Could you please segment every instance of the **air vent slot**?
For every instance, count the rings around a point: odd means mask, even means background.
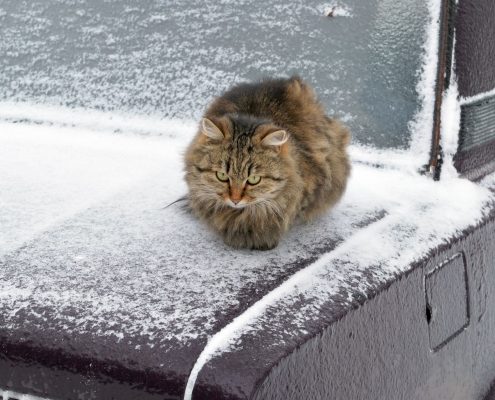
[[[476,147],[495,140],[495,96],[490,98],[481,100],[474,103],[461,105],[461,128],[459,140],[459,151],[466,151]]]

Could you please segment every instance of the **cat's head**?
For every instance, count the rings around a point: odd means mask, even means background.
[[[237,209],[252,207],[266,206],[274,202],[286,185],[290,172],[291,163],[288,146],[289,133],[269,121],[235,114],[216,118],[202,118],[198,135],[190,147],[186,156],[186,179],[188,183],[192,200],[207,205]]]

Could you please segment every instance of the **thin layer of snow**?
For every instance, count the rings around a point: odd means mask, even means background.
[[[39,327],[70,334],[83,332],[122,340],[133,335],[148,335],[151,346],[173,340],[182,343],[199,338],[209,340],[189,376],[185,398],[189,400],[198,374],[208,361],[226,351],[235,351],[242,343],[242,337],[277,324],[273,311],[280,316],[303,295],[311,305],[290,316],[296,332],[309,318],[317,318],[320,306],[338,293],[346,293],[348,305],[365,289],[370,276],[385,283],[444,240],[478,221],[492,200],[493,175],[477,185],[448,173],[440,183],[418,175],[417,170],[426,160],[431,139],[438,44],[439,0],[431,0],[422,67],[417,88],[422,107],[409,127],[413,135],[410,150],[378,150],[356,145],[350,147],[354,168],[345,197],[334,210],[311,224],[293,227],[277,249],[262,253],[233,250],[188,214],[164,206],[186,192],[182,174],[181,152],[194,133],[196,122],[73,109],[7,102],[0,103],[0,299],[4,311],[3,323],[13,330],[25,323],[18,318],[24,312],[31,313]],[[214,330],[222,310],[239,308],[239,292],[277,279],[288,265],[309,256],[310,249],[329,237],[340,245],[288,279],[220,330]],[[184,102],[163,103],[181,115],[198,113],[198,104],[213,90],[208,79],[200,91],[190,94],[191,80],[185,76],[179,80],[177,99],[186,94]],[[458,102],[454,85],[445,96],[444,144],[450,157],[455,144],[452,133],[457,129]],[[160,90],[140,91],[157,71],[145,71],[133,89],[140,101],[149,94],[159,103]],[[195,76],[213,76],[227,85],[237,79],[232,72],[196,67]],[[229,49],[221,49],[219,59],[239,60]],[[362,229],[363,220],[380,214],[385,216]],[[97,91],[85,91],[80,100],[94,101]],[[94,26],[86,34],[104,34],[106,27]],[[87,77],[72,75],[82,90]],[[267,65],[254,65],[274,74],[272,59]],[[269,24],[292,27],[291,22],[275,20]],[[152,14],[150,23],[163,23],[163,17]],[[42,305],[46,312],[37,316],[34,305]],[[314,64],[288,66],[313,70]],[[153,49],[164,50],[163,42]],[[179,62],[173,68],[183,71]],[[205,19],[200,9],[197,17]]]
[[[266,253],[232,250],[193,218],[176,207],[162,208],[187,192],[183,179],[181,152],[194,133],[193,123],[186,123],[179,129],[173,120],[174,136],[141,136],[42,124],[0,122],[0,265],[0,301],[2,305],[4,326],[14,329],[24,323],[16,318],[20,309],[33,314],[33,303],[50,309],[49,315],[39,316],[39,324],[68,333],[85,332],[91,328],[92,334],[119,337],[113,326],[120,325],[126,335],[147,335],[154,344],[172,339],[184,343],[190,339],[210,336],[218,318],[218,310],[239,307],[238,295],[245,289],[278,279],[287,265],[310,255],[313,248],[320,246],[323,238],[342,241],[358,229],[363,221],[381,212],[381,205],[370,203],[357,193],[334,212],[313,223],[297,227],[286,236],[278,248]],[[24,277],[20,280],[6,278],[13,275]],[[128,289],[115,291],[116,286]]]
[[[358,163],[376,167],[383,167],[395,169],[399,169],[411,172],[418,172],[420,168],[417,155],[408,150],[392,149],[378,149],[373,147],[365,146],[358,144],[353,144],[349,149],[350,156],[353,163]]]
[[[460,104],[458,98],[458,89],[457,82],[454,78],[443,97],[441,115],[441,142],[443,154],[442,178],[457,176],[458,173],[454,165],[453,158],[457,152],[460,127],[461,113]]]
[[[298,298],[311,298],[311,307],[301,310],[300,314],[290,316],[292,320],[303,321],[318,313],[319,308],[331,295],[343,290],[348,293],[348,301],[352,303],[352,293],[359,284],[359,278],[349,286],[349,277],[358,276],[364,271],[379,281],[385,281],[406,268],[414,261],[418,260],[443,241],[480,220],[494,198],[487,185],[479,186],[467,181],[458,179],[453,163],[453,157],[456,151],[460,121],[460,107],[456,78],[453,72],[449,89],[444,96],[442,108],[442,144],[445,156],[443,180],[439,183],[417,175],[414,170],[420,167],[421,156],[426,163],[430,148],[430,141],[432,133],[438,54],[441,0],[430,0],[428,4],[430,17],[425,37],[422,69],[417,73],[420,77],[416,89],[422,105],[419,111],[408,126],[412,133],[410,148],[405,151],[374,151],[362,146],[355,146],[350,150],[353,160],[365,165],[355,165],[351,184],[357,181],[367,199],[382,204],[387,213],[383,219],[357,232],[338,247],[292,277],[249,308],[211,338],[192,369],[186,388],[184,400],[190,400],[199,373],[206,363],[223,352],[234,351],[236,346],[241,346],[243,335],[256,334],[256,330],[276,323],[272,317],[283,315],[284,305],[294,304]],[[366,164],[383,167],[380,171],[367,168]]]
[[[74,127],[96,131],[135,133],[149,135],[156,135],[174,137],[177,133],[184,129],[185,124],[191,130],[196,128],[197,123],[171,118],[163,118],[148,115],[144,116],[115,112],[109,113],[93,109],[77,108],[62,108],[57,106],[22,102],[6,101],[0,101],[0,120],[7,121],[16,121],[50,125]]]
[[[486,99],[490,98],[495,96],[495,88],[492,89],[492,90],[477,94],[477,95],[466,97],[461,97],[460,100],[461,105],[466,105],[470,104]]]
[[[425,33],[422,67],[418,74],[419,78],[416,89],[421,103],[420,110],[409,124],[409,128],[412,133],[410,147],[411,151],[419,157],[424,157],[423,165],[427,162],[428,155],[430,151],[431,136],[433,129],[433,122],[435,95],[435,90],[438,59],[439,35],[439,25],[441,9],[441,0],[430,0],[427,2],[429,10],[429,17],[428,26]]]
[[[427,255],[429,251],[482,218],[484,212],[495,199],[489,190],[466,180],[454,178],[444,178],[439,184],[429,178],[394,170],[371,168],[355,164],[350,186],[354,189],[360,188],[359,194],[374,204],[379,204],[388,212],[384,218],[356,232],[338,247],[323,256],[307,268],[298,272],[243,313],[212,337],[198,359],[190,375],[184,399],[190,400],[197,375],[208,361],[226,351],[234,351],[243,344],[241,338],[245,335],[255,335],[258,330],[271,326],[283,330],[283,325],[278,326],[274,316],[278,316],[285,324],[284,309],[290,309],[290,320],[305,321],[317,318],[321,307],[333,294],[348,293],[347,301],[351,304],[354,293],[365,292],[363,285],[372,280],[384,282],[401,272],[405,272],[410,264]],[[302,298],[309,299],[311,307],[298,311],[289,306]],[[351,189],[343,203],[351,201],[358,192]],[[366,272],[366,279],[359,278]]]
[[[0,121],[0,227],[0,256],[18,247],[20,243],[25,242],[61,222],[118,193],[126,190],[130,185],[146,176],[153,170],[164,166],[165,160],[174,159],[178,165],[180,158],[175,147],[170,152],[163,142],[156,139],[125,135],[101,135],[96,132],[82,128],[69,129],[53,126],[17,124]],[[177,196],[185,190],[179,181],[176,186],[182,190],[173,190]],[[173,121],[171,127],[176,126]]]
[[[0,398],[7,400],[11,399],[22,400],[51,400],[49,399],[40,397],[27,394],[21,394],[16,392],[10,391],[5,391],[1,389],[0,390]]]
[[[9,17],[0,18],[0,100],[13,100],[155,116],[197,120],[210,100],[235,83],[270,76],[300,75],[313,85],[330,115],[345,116],[357,139],[383,147],[407,146],[409,135],[403,128],[419,108],[412,83],[420,61],[422,31],[427,12],[425,4],[420,1],[399,3],[388,0],[289,1],[271,0],[261,8],[256,0],[216,1],[199,2],[191,0],[174,1],[164,0],[103,2],[62,0],[3,2],[0,8]],[[325,5],[337,5],[336,15],[352,11],[352,18],[324,18]]]
[[[41,326],[72,333],[91,331],[94,335],[112,336],[118,341],[129,335],[147,335],[153,345],[173,340],[185,343],[194,338],[209,338],[208,344],[196,363],[188,383],[188,396],[192,391],[196,375],[208,360],[225,351],[235,351],[243,335],[255,333],[270,323],[266,315],[276,307],[279,315],[302,295],[311,300],[312,307],[292,316],[296,330],[317,313],[318,306],[337,293],[347,292],[349,304],[355,295],[365,289],[359,277],[365,274],[385,282],[445,239],[479,220],[487,204],[494,198],[488,184],[479,186],[466,180],[450,177],[434,182],[417,174],[414,153],[386,151],[377,152],[361,146],[351,146],[354,168],[345,197],[333,211],[313,223],[294,227],[275,250],[261,253],[233,250],[223,245],[220,239],[187,214],[162,207],[186,192],[182,176],[181,153],[194,133],[195,123],[162,122],[165,135],[147,134],[142,135],[115,133],[114,127],[95,131],[67,124],[74,112],[58,109],[57,124],[18,122],[10,113],[0,125],[0,261],[3,265],[0,283],[0,301],[6,313],[3,317],[5,326],[14,329],[24,322],[17,319],[20,309],[34,314],[35,304],[48,308],[50,314],[38,315]],[[238,295],[243,290],[277,278],[285,266],[308,255],[308,251],[326,238],[332,238],[340,245],[272,291],[220,331],[215,333],[218,311],[239,307]],[[380,213],[386,216],[362,229],[362,221]],[[118,117],[101,114],[102,121],[116,121]],[[7,277],[23,276],[19,281]]]
[[[449,87],[443,95],[441,112],[440,135],[443,157],[442,178],[452,177],[456,177],[458,173],[454,165],[453,159],[458,149],[459,136],[461,119],[461,105],[459,100],[459,96],[457,79],[454,68],[455,62],[455,53],[453,52],[453,58],[451,68]],[[453,45],[455,49],[455,36],[454,34]]]
[[[333,2],[324,4],[318,7],[326,17],[353,17],[351,8],[347,5],[340,2],[335,1]]]

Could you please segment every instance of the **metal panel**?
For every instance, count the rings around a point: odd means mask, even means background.
[[[437,351],[464,330],[469,325],[469,295],[466,266],[464,257],[462,253],[458,253],[442,263],[425,276],[426,306],[426,312],[429,331],[430,346],[432,350]]]
[[[491,90],[495,87],[495,57],[495,24],[493,23],[495,16],[495,2],[492,0],[460,0],[458,4],[458,12],[456,24],[456,46],[455,50],[456,66],[456,71],[458,78],[460,96],[465,97],[471,96]]]
[[[455,69],[459,85],[459,93],[461,97],[467,98],[491,91],[495,86],[495,26],[493,22],[495,18],[495,3],[491,0],[460,0],[457,5],[455,59]],[[461,128],[458,152],[455,157],[455,166],[460,173],[470,179],[476,180],[495,170],[495,100],[492,98],[481,101],[463,105],[461,113]]]
[[[426,263],[387,287],[374,297],[365,301],[361,308],[349,313],[300,346],[275,365],[259,385],[253,397],[257,400],[324,400],[328,399],[377,400],[391,399],[424,400],[482,400],[489,390],[494,378],[495,364],[495,274],[494,262],[495,258],[495,214],[492,213],[480,226],[464,232],[434,253]],[[435,352],[431,350],[424,292],[424,276],[431,271],[442,271],[443,279],[454,280],[453,287],[462,288],[464,264],[460,252],[465,256],[467,277],[470,284],[470,325]],[[231,371],[216,370],[219,375],[231,376]],[[495,388],[486,400],[494,400]],[[210,400],[205,397],[198,396],[195,400]],[[444,259],[450,260],[449,264],[442,263]],[[465,307],[460,303],[460,311]],[[248,355],[250,350],[242,350]]]
[[[463,105],[461,109],[461,128],[459,140],[459,151],[465,151],[488,142],[495,140],[495,96],[470,104]]]

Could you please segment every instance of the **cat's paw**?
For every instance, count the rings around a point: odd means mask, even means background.
[[[264,251],[271,250],[277,247],[278,245],[278,240],[277,242],[263,243],[258,244],[254,244],[251,248],[253,250],[257,250]]]
[[[262,250],[260,251],[270,250],[276,247],[279,242],[278,238],[263,238],[265,239],[258,238],[254,238],[249,235],[236,235],[236,236],[225,238],[224,239],[225,244],[235,248],[241,249]]]

